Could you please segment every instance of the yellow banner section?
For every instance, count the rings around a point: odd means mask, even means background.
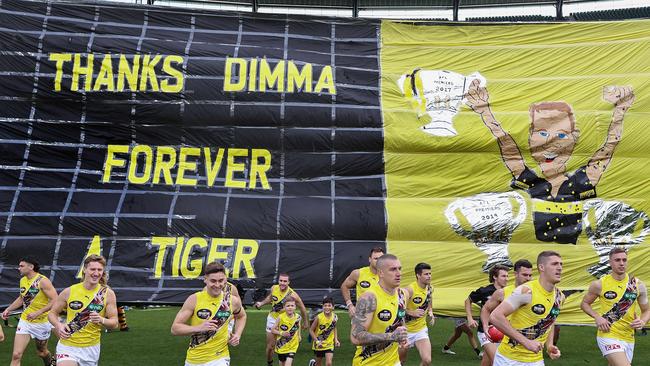
[[[407,283],[415,278],[412,270],[418,262],[428,262],[433,266],[434,306],[438,314],[463,316],[463,303],[470,291],[489,282],[485,271],[495,264],[510,265],[523,257],[534,263],[540,250],[556,250],[563,256],[564,270],[560,287],[568,296],[559,319],[561,323],[593,323],[578,307],[588,285],[608,271],[607,254],[615,244],[629,247],[629,272],[650,283],[649,219],[646,213],[650,212],[650,145],[650,33],[650,21],[503,25],[469,25],[449,26],[382,22],[382,102],[385,131],[385,171],[387,182],[388,250],[401,258]]]

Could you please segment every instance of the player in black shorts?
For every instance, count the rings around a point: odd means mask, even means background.
[[[472,316],[472,302],[482,308],[496,290],[500,289],[506,286],[508,281],[508,268],[500,265],[496,265],[489,270],[489,278],[490,284],[486,286],[480,287],[472,292],[465,301],[465,307],[467,318],[467,322],[470,328],[474,328],[478,327],[477,334],[480,344],[484,349],[487,344],[492,343],[489,337],[486,336],[487,329],[483,329],[483,322],[477,322]],[[482,359],[481,366],[488,366],[491,364],[488,357],[484,352]]]

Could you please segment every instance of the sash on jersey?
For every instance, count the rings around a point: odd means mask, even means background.
[[[275,305],[272,306],[272,312],[279,312],[284,308],[284,304],[286,301],[289,295],[290,295],[294,292],[290,290],[289,290],[282,299],[278,301]]]
[[[98,313],[97,309],[100,304],[103,308],[104,298],[107,291],[107,287],[101,286],[100,288],[86,308],[76,314],[74,318],[66,325],[70,330],[70,335],[80,330],[86,326],[90,321],[90,313],[94,311]]]
[[[423,302],[417,309],[427,310],[429,303],[431,299],[431,287],[427,285],[427,291],[425,300]],[[405,316],[405,320],[406,322],[410,322],[420,318],[418,318],[408,315],[408,312]]]
[[[39,289],[39,284],[43,277],[42,276],[38,276],[32,283],[29,288],[25,292],[24,296],[22,296],[23,304],[23,309],[27,309],[31,304],[31,303],[37,295],[40,290]]]
[[[516,330],[527,338],[527,339],[534,340],[545,334],[548,329],[554,322],[560,312],[561,296],[561,292],[557,287],[555,290],[555,300],[553,305],[547,316],[545,318],[541,319],[535,324],[533,326],[522,329],[518,329]],[[514,347],[520,343],[515,340],[516,339],[510,338],[508,343]]]
[[[603,316],[606,319],[611,323],[613,323],[621,319],[627,312],[631,308],[632,308],[637,297],[637,289],[635,277],[630,274],[628,283],[625,292],[621,297],[618,302],[614,304],[610,310],[606,312]]]
[[[231,315],[230,302],[231,294],[229,285],[225,287],[223,291],[224,295],[220,305],[218,309],[215,313],[211,320],[215,320],[217,323],[217,329],[209,331],[196,333],[192,334],[189,347],[192,348],[196,347],[208,341],[214,337],[219,330],[229,319]]]
[[[297,318],[293,325],[289,330],[289,335],[286,337],[281,337],[276,343],[276,349],[279,349],[291,341],[300,327],[301,317],[297,315]]]
[[[402,291],[398,289],[398,307],[397,314],[392,324],[386,328],[385,333],[391,333],[395,331],[399,326],[405,326],[406,302],[404,297]],[[362,351],[359,356],[364,360],[368,359],[373,355],[381,351],[390,346],[394,342],[390,341],[388,342],[384,342],[371,345],[367,345],[362,347]]]
[[[325,341],[334,330],[336,326],[337,321],[337,317],[336,314],[333,314],[334,318],[328,327],[321,332],[319,336],[317,336],[316,340],[317,342],[321,342]]]

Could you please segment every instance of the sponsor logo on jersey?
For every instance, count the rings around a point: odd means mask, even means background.
[[[368,288],[372,285],[367,281],[361,281],[360,283],[360,287],[364,288]]]
[[[322,330],[326,329],[326,326],[324,324],[320,324],[322,325],[319,325],[319,329]]]
[[[103,304],[92,304],[92,303],[88,305],[88,308],[90,311],[99,312],[104,308]]]
[[[281,330],[286,331],[289,329],[287,325],[282,324],[280,327]]]
[[[220,310],[219,312],[218,310],[216,316],[219,318],[228,318],[231,314],[231,312],[227,310]]]
[[[83,307],[83,303],[80,301],[73,301],[68,304],[69,308],[73,310],[79,310]]]
[[[611,300],[616,298],[617,297],[617,293],[614,291],[606,291],[603,296],[607,299]]]
[[[413,303],[418,304],[422,303],[423,299],[420,297],[416,297],[413,299]]]
[[[626,292],[625,294],[624,292],[623,298],[627,300],[636,300],[638,294],[630,292]]]
[[[273,295],[272,298],[273,301],[278,301],[278,298],[277,297]]]
[[[208,319],[211,317],[212,313],[209,309],[200,309],[196,312],[196,316],[201,319]]]
[[[534,314],[540,315],[544,314],[546,311],[546,309],[544,305],[542,304],[534,304],[531,309]]]
[[[25,292],[26,288],[25,287],[21,287],[20,290],[20,292],[21,294]]]
[[[377,314],[378,319],[382,321],[389,321],[392,317],[392,313],[390,310],[386,309],[382,310]]]

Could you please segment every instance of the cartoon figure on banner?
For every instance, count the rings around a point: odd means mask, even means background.
[[[474,80],[470,85],[466,98],[467,105],[480,116],[485,125],[497,140],[505,164],[513,178],[511,184],[513,188],[527,191],[532,199],[533,221],[536,239],[545,242],[568,243],[575,244],[582,230],[583,206],[584,200],[596,197],[596,187],[612,158],[615,149],[622,137],[624,115],[636,99],[630,86],[606,86],[603,91],[603,100],[614,104],[614,110],[605,141],[584,166],[567,175],[566,164],[573,152],[579,136],[572,107],[567,102],[543,102],[532,104],[529,109],[531,121],[529,132],[529,146],[531,154],[541,170],[542,177],[526,165],[521,152],[512,136],[501,127],[490,107],[488,90],[481,85],[482,80]]]
[[[398,85],[403,95],[410,99],[413,107],[417,114],[418,119],[423,119],[428,122],[421,128],[426,133],[436,136],[448,137],[458,135],[453,126],[453,118],[458,112],[465,99],[471,80],[479,80],[481,86],[486,86],[486,80],[478,73],[473,73],[466,77],[458,73],[444,70],[425,70],[415,69],[412,73],[402,75],[398,80]]]
[[[586,270],[598,279],[612,270],[609,264],[609,253],[616,246],[621,246],[628,249],[637,244],[641,244],[650,231],[650,219],[644,212],[636,210],[625,203],[614,201],[605,201],[598,199],[585,201],[583,218],[586,234],[598,256],[599,262]]]
[[[445,216],[454,231],[472,241],[478,249],[484,252],[488,257],[483,266],[483,271],[487,272],[495,265],[513,266],[508,253],[508,244],[512,234],[526,217],[526,203],[523,197],[517,192],[508,192],[504,193],[484,193],[469,197],[458,199],[449,204],[445,211]],[[469,227],[465,228],[458,216],[460,213],[462,220],[468,223]]]

